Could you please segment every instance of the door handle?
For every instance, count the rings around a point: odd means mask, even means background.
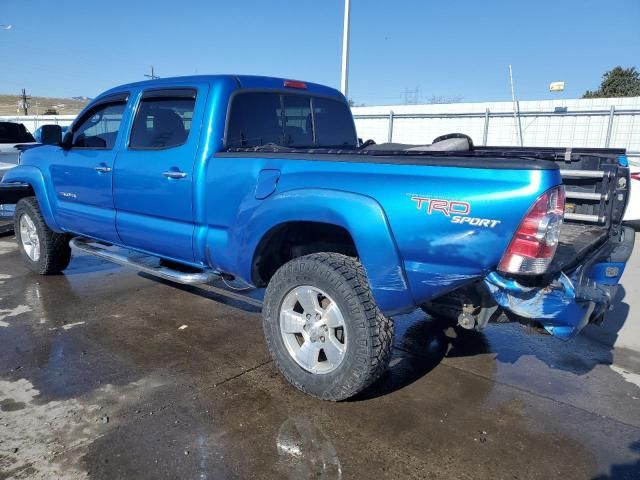
[[[113,170],[109,167],[103,164],[101,164],[95,167],[95,171],[99,173],[108,173],[112,171]]]
[[[181,179],[186,177],[188,175],[184,172],[172,170],[163,173],[163,177],[164,176],[171,179]]]

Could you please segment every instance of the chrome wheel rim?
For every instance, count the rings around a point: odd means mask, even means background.
[[[295,362],[304,369],[315,374],[329,374],[339,367],[345,357],[347,345],[346,340],[347,332],[344,317],[338,305],[332,298],[319,288],[304,285],[294,288],[285,297],[282,303],[279,314],[281,335],[288,352]]]
[[[40,241],[36,227],[33,221],[28,214],[23,214],[20,218],[19,226],[20,228],[20,238],[22,246],[26,254],[32,261],[37,262],[40,257]]]

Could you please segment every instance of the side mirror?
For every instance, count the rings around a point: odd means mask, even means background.
[[[49,145],[60,145],[62,142],[62,130],[60,126],[53,124],[45,125],[41,126],[41,131],[40,135],[41,139],[41,143]]]
[[[70,150],[72,146],[73,140],[73,133],[69,130],[68,129],[65,133],[61,143],[61,147],[65,150]]]

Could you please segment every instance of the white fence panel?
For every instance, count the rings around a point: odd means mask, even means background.
[[[623,98],[525,101],[518,102],[517,120],[511,102],[462,103],[452,104],[372,106],[368,107],[353,107],[353,111],[359,138],[375,140],[378,144],[391,140],[400,143],[424,144],[443,134],[456,132],[468,134],[477,145],[495,145],[512,146],[519,145],[519,130],[521,129],[523,146],[558,147],[589,147],[598,148],[609,147],[626,148],[632,156],[640,156],[640,97]]]

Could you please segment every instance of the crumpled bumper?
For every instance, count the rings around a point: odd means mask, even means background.
[[[484,280],[485,285],[497,303],[505,310],[523,318],[539,322],[547,332],[565,341],[575,335],[590,322],[600,323],[614,298],[616,289],[634,245],[635,233],[631,228],[624,227],[618,239],[610,239],[581,264],[568,273],[560,272],[544,287],[535,287],[525,286],[513,279],[506,278],[495,272],[490,273]]]

